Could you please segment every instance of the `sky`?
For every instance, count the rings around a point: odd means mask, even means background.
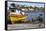
[[[11,5],[9,4],[13,3],[17,5],[22,5],[29,6],[36,7],[34,6],[39,7],[44,7],[44,4],[42,3],[35,3],[23,2],[8,2],[8,10]]]

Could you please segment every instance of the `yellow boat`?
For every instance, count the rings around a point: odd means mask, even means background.
[[[27,18],[27,16],[25,15],[12,15],[11,14],[10,19],[12,23],[13,25],[14,23],[14,22],[23,20]]]

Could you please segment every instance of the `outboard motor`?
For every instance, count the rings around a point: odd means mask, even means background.
[[[38,17],[39,22],[43,22],[42,14],[41,13]]]

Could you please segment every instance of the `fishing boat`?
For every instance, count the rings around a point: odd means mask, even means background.
[[[15,23],[13,22],[20,21],[24,21],[27,17],[27,16],[24,12],[20,12],[16,11],[17,12],[10,12],[10,19],[13,25]]]

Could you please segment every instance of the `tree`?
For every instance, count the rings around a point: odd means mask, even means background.
[[[44,7],[40,7],[41,12],[42,11],[45,11],[45,8]]]
[[[37,11],[35,10],[39,11],[39,7],[36,7],[35,5],[34,10]]]
[[[30,8],[33,8],[31,5]]]

